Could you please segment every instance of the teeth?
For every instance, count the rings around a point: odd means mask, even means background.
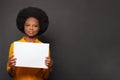
[[[34,32],[30,32],[28,33],[32,33]]]

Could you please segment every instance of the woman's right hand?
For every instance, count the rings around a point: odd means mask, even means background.
[[[14,55],[12,56],[8,59],[8,63],[7,64],[10,68],[10,70],[8,72],[11,77],[14,77],[16,73],[15,64],[16,66],[16,58],[14,58]]]
[[[15,68],[16,62],[16,58],[14,58],[14,55],[12,56],[8,59],[8,66],[12,68]]]

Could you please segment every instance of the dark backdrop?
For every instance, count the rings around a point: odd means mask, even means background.
[[[54,61],[53,71],[51,75],[50,80],[120,80],[120,26],[120,1],[118,0],[1,0],[0,3],[0,80],[11,80],[6,71],[6,65],[8,56],[8,52],[10,43],[16,40],[20,39],[23,34],[17,30],[16,25],[16,17],[19,10],[25,7],[31,6],[38,7],[44,10],[45,10],[49,17],[50,23],[48,30],[41,36],[40,37],[41,39],[50,43],[51,45],[51,55]]]

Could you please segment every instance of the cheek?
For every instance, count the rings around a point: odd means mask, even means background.
[[[40,28],[36,28],[36,29],[37,34],[40,30]]]
[[[29,29],[25,27],[24,29],[24,33],[25,32]]]

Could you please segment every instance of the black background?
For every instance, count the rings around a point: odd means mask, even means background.
[[[49,17],[50,23],[48,30],[41,36],[40,37],[41,39],[50,43],[51,45],[51,55],[54,61],[53,70],[52,74],[51,75],[50,80],[120,80],[120,57],[119,59],[120,53],[120,1],[118,0],[1,0],[0,3],[0,80],[12,80],[7,73],[6,69],[6,65],[8,57],[8,52],[10,43],[21,38],[24,35],[19,31],[17,30],[16,25],[16,17],[19,10],[25,7],[31,6],[38,7],[42,9],[47,13]]]

